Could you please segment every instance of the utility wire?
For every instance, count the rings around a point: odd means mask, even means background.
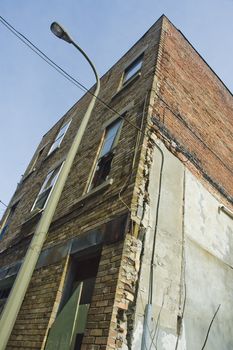
[[[100,98],[93,93],[84,85],[74,78],[62,68],[51,59],[45,54],[24,35],[13,27],[12,25],[1,16],[0,17],[0,22],[9,30],[21,41],[35,53],[53,68],[58,72],[65,78],[78,87],[83,91],[84,91],[93,96],[106,107],[111,111],[118,115],[118,116],[124,120],[133,127],[144,134],[142,130],[133,123],[127,119],[117,111]]]
[[[140,128],[122,115],[116,110],[107,103],[90,91],[85,85],[81,83],[67,72],[55,62],[51,59],[41,50],[34,44],[24,35],[16,29],[7,21],[0,15],[0,22],[20,40],[36,54],[48,64],[53,68],[66,79],[83,91],[93,96],[101,103],[111,111],[118,115],[121,118],[140,132],[145,135],[141,128]],[[163,102],[173,115],[180,119],[181,119],[179,115],[175,112],[173,110],[168,104],[160,95],[156,93],[157,97]],[[232,173],[232,171],[211,148],[204,144],[228,170]],[[190,126],[185,123],[185,126],[200,140],[198,141],[204,142],[191,130]]]
[[[207,145],[202,138],[193,131],[190,125],[188,125],[188,124],[182,116],[181,114],[175,112],[165,100],[157,93],[156,94],[160,101],[164,102],[163,103],[166,107],[179,121],[183,123],[186,128],[204,145],[210,152],[211,153],[218,159],[229,172],[233,173],[232,171],[224,161],[214,152],[212,148]]]
[[[8,207],[5,203],[0,200],[1,205],[2,204],[7,208]]]
[[[216,310],[212,318],[208,328],[204,343],[201,349],[202,350],[204,350],[205,347],[208,339],[211,328],[215,318],[218,312],[221,305],[220,303]]]
[[[71,76],[64,70],[53,61],[37,47],[26,37],[21,33],[18,31],[11,25],[1,16],[0,17],[0,22],[12,33],[22,42],[43,60],[47,63],[65,78],[78,87],[83,91],[86,92],[86,89],[82,88],[82,86],[76,82],[75,81],[73,77]]]

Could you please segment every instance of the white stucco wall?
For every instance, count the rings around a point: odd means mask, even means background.
[[[233,333],[232,329],[233,319],[233,223],[231,218],[221,211],[218,210],[221,203],[209,192],[203,186],[187,169],[185,172],[185,195],[184,218],[185,248],[185,256],[186,264],[184,278],[186,286],[186,301],[184,317],[184,323],[187,349],[192,350],[201,349],[211,320],[219,304],[221,304],[219,311],[213,323],[205,349],[208,350],[228,350],[233,349]]]
[[[154,261],[153,296],[152,317],[146,328],[149,328],[150,338],[148,349],[154,350],[158,344],[158,349],[174,349],[176,341],[177,315],[179,310],[180,296],[181,263],[182,249],[183,209],[183,190],[184,168],[181,162],[166,149],[162,142],[158,141],[158,145],[162,149],[164,156],[164,163],[161,170],[161,153],[155,148],[152,165],[150,170],[149,193],[150,200],[145,212],[143,223],[146,229],[144,240],[144,250],[142,258],[141,271],[138,290],[138,295],[136,305],[136,315],[132,349],[137,350],[141,349],[141,342],[142,338],[145,307],[148,301],[151,259],[152,250],[155,233],[155,228],[157,205],[159,205],[159,213],[158,224],[156,232],[156,239]],[[162,177],[161,197],[159,203],[158,202],[160,170]]]
[[[201,350],[212,318],[219,304],[221,305],[210,331],[205,350],[233,350],[233,333],[232,328],[233,318],[233,222],[231,218],[218,209],[221,204],[182,163],[165,148],[162,143],[158,143],[164,152],[164,165],[162,173],[162,184],[155,254],[152,317],[146,327],[150,329],[149,336],[150,340],[149,349],[166,350]],[[146,209],[146,217],[148,221],[143,220],[146,229],[138,293],[135,310],[136,314],[132,341],[132,350],[141,350],[141,344],[145,307],[148,302],[148,297],[152,244],[154,235],[155,217],[158,195],[159,174],[161,162],[161,155],[155,148],[153,162],[150,172],[150,181],[149,186],[150,202]],[[177,337],[177,319],[184,313],[180,337]]]

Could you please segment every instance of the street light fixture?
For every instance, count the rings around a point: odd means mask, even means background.
[[[51,30],[53,34],[59,38],[64,40],[65,41],[69,43],[72,43],[73,41],[69,35],[66,31],[61,25],[56,22],[53,22],[50,27]]]
[[[90,65],[96,77],[96,87],[81,123],[72,143],[51,194],[38,224],[23,262],[14,284],[7,302],[3,311],[0,321],[0,340],[1,338],[0,350],[5,350],[6,347],[17,317],[33,273],[44,243],[58,203],[67,178],[78,150],[82,138],[89,120],[100,89],[100,80],[94,65],[87,55],[58,23],[54,22],[51,26],[51,30],[58,38],[62,39],[71,44],[82,53]]]

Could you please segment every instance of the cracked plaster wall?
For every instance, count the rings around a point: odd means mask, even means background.
[[[233,280],[233,226],[232,219],[217,209],[221,204],[181,162],[161,142],[156,140],[164,154],[164,166],[162,170],[162,184],[158,225],[156,236],[155,257],[154,261],[153,312],[148,327],[150,331],[150,349],[165,350],[192,350],[201,349],[211,320],[219,304],[221,306],[212,326],[205,349],[214,350],[227,350],[233,348],[233,338],[231,327],[233,320],[232,308]],[[150,268],[152,249],[152,244],[155,232],[155,217],[158,195],[159,174],[161,163],[161,155],[156,148],[152,147],[147,155],[146,173],[142,183],[146,189],[145,200],[142,196],[143,191],[139,192],[141,231],[144,242],[137,296],[135,308],[134,330],[132,340],[132,350],[141,349],[145,306],[148,302]]]
[[[233,307],[233,226],[233,222],[231,218],[224,213],[218,210],[220,203],[215,197],[210,194],[190,172],[186,169],[185,182],[185,202],[184,221],[185,243],[185,252],[186,266],[185,270],[186,296],[186,303],[184,317],[184,323],[186,338],[187,349],[192,350],[201,349],[211,320],[219,304],[221,304],[219,311],[213,323],[208,339],[205,350],[229,350],[233,348],[233,336],[232,331],[233,315],[232,311]]]
[[[157,143],[164,153],[164,163],[162,171],[162,185],[161,196],[159,206],[159,215],[158,226],[156,234],[156,240],[154,266],[153,301],[153,309],[152,320],[148,326],[151,334],[151,349],[155,349],[157,343],[161,349],[165,349],[160,344],[173,344],[176,338],[177,316],[179,314],[180,294],[180,285],[182,250],[182,222],[183,200],[183,179],[184,169],[182,163],[170,152],[165,147],[160,141],[153,138]],[[158,202],[158,189],[161,166],[161,154],[155,146],[153,148],[148,177],[150,182],[147,184],[146,203],[142,219],[142,231],[146,230],[144,237],[144,248],[141,263],[141,268],[137,299],[135,310],[135,319],[132,349],[137,350],[141,348],[145,306],[148,302],[150,268],[153,240],[155,232],[156,210]],[[158,327],[156,326],[162,303],[163,305]],[[166,349],[175,348],[166,346]]]

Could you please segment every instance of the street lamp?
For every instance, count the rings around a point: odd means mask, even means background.
[[[65,41],[69,43],[72,43],[73,41],[70,36],[62,26],[56,22],[53,22],[50,27],[51,30],[53,34],[59,38],[64,40]]]
[[[77,49],[81,52],[81,53],[86,59],[92,68],[93,71],[95,75],[97,84],[95,93],[93,94],[96,96],[97,96],[99,92],[100,84],[99,78],[94,65],[87,55],[83,50],[71,37],[61,25],[56,22],[53,22],[50,27],[51,30],[54,35],[63,40],[71,44]]]
[[[63,189],[67,178],[78,150],[82,138],[89,120],[100,89],[100,80],[94,65],[86,54],[73,40],[69,35],[58,23],[54,22],[51,26],[51,31],[58,37],[73,45],[77,49],[79,50],[89,63],[96,77],[96,86],[95,91],[85,113],[79,128],[75,136],[62,167],[55,185],[38,224],[23,262],[14,284],[7,302],[3,311],[0,321],[0,337],[1,341],[0,346],[0,350],[5,350],[19,311],[21,306],[29,284],[45,240]]]

